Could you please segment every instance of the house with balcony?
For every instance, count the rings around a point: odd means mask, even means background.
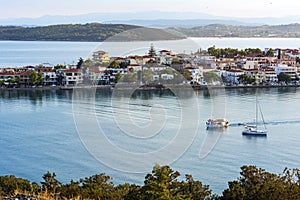
[[[43,81],[43,85],[56,85],[57,81],[57,76],[56,72],[51,69],[44,68],[46,69],[41,69],[42,73]]]
[[[201,67],[186,67],[188,68],[184,68],[187,69],[190,73],[191,71],[191,83],[195,83],[200,84],[202,81],[203,83],[203,67],[199,68]]]
[[[226,78],[228,80],[235,84],[239,84],[239,81],[238,80],[241,75],[245,73],[243,70],[233,69],[226,71],[221,71],[219,75]]]
[[[83,82],[83,77],[82,72],[78,69],[67,69],[69,70],[65,70],[63,71],[63,75],[65,78],[65,82],[66,86],[73,86],[77,84],[79,84]]]
[[[20,78],[20,84],[21,86],[25,86],[25,87],[29,85],[30,85],[30,75],[34,72],[30,71],[21,71],[23,72],[19,72],[18,74]]]
[[[108,63],[110,62],[110,58],[107,52],[100,50],[95,52],[94,52],[92,56],[92,61],[95,63]]]
[[[297,67],[288,66],[287,64],[279,64],[275,66],[270,66],[268,67],[274,69],[277,75],[281,74],[279,73],[284,73],[289,75],[290,76],[292,80],[296,80],[297,76]]]
[[[164,64],[171,65],[174,57],[176,56],[172,51],[168,50],[163,50],[159,51],[159,53],[158,58],[159,56],[159,62],[160,64]]]

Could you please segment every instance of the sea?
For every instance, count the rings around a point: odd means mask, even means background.
[[[106,90],[81,89],[71,90],[0,90],[0,175],[13,174],[39,183],[47,171],[56,173],[57,179],[64,183],[97,174],[104,173],[110,176],[115,184],[130,183],[142,184],[147,173],[151,173],[153,167],[157,164],[170,166],[181,173],[181,180],[187,174],[191,174],[195,180],[199,180],[204,184],[209,185],[213,192],[219,194],[228,187],[228,181],[236,180],[240,175],[240,167],[244,165],[254,165],[273,173],[282,173],[285,168],[300,168],[299,156],[300,152],[300,88],[268,88],[212,89],[196,91],[171,87],[171,91],[147,91],[110,89]],[[76,62],[77,57],[86,57],[99,47],[97,43],[0,41],[0,66],[14,66],[33,65],[46,62],[53,63],[65,63]],[[209,46],[242,48],[253,47],[267,47],[298,48],[300,44],[300,39],[248,39],[248,46],[245,38],[192,38],[188,40],[204,49]],[[267,137],[251,137],[242,135],[243,124],[253,124],[256,116],[256,102],[258,102],[262,112],[258,115],[259,128],[263,129],[265,124],[268,131]],[[227,129],[206,130],[205,123],[209,118],[227,118],[231,124]],[[149,42],[127,43],[133,45],[131,52],[140,52],[149,48]],[[161,41],[164,43],[153,42],[155,46],[163,49],[165,43],[172,43],[164,49],[171,49],[172,45],[176,46],[174,41]],[[124,47],[124,43],[113,43],[112,50]],[[190,51],[186,47],[177,52]],[[138,48],[139,44],[144,48]]]

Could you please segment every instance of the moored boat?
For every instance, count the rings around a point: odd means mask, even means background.
[[[230,125],[228,120],[224,119],[208,119],[208,121],[206,123],[206,127],[209,128],[219,128],[228,127]]]
[[[267,136],[267,131],[263,115],[260,107],[258,102],[257,95],[256,96],[256,112],[255,121],[255,125],[246,125],[243,131],[242,132],[243,135],[261,136]],[[258,110],[260,111],[261,117],[263,121],[264,125],[264,130],[256,128],[258,127]]]
[[[267,132],[268,131],[264,130],[257,129],[257,127],[255,124],[254,126],[248,125],[247,127],[246,125],[244,131],[242,131],[242,134],[245,135],[261,136],[267,136]]]

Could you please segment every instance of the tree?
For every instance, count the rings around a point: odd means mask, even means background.
[[[155,50],[153,44],[151,44],[148,54],[148,55],[153,57],[157,55]]]
[[[274,52],[271,48],[266,52],[266,56],[269,57],[273,57],[274,56]]]
[[[174,187],[174,181],[175,183],[180,174],[176,170],[175,172],[168,166],[164,166],[162,167],[158,164],[153,167],[152,174],[150,174],[146,175],[144,183],[144,186],[142,187],[143,199],[155,200],[160,199],[172,199],[173,195],[177,192],[171,189]]]
[[[246,200],[259,199],[263,200],[274,199],[300,199],[300,181],[299,183],[300,174],[298,169],[288,170],[290,169],[285,169],[282,175],[278,175],[267,172],[263,169],[255,166],[242,166],[241,169],[242,171],[240,173],[241,175],[239,179],[228,183],[229,188],[223,191],[223,195],[220,199],[228,200],[231,199],[237,199]]]
[[[64,83],[65,75],[64,77],[63,73],[59,73],[56,78],[57,85],[63,85]]]
[[[117,60],[112,61],[109,65],[108,68],[120,68],[120,64],[119,63]]]
[[[143,82],[147,84],[152,81],[153,75],[153,71],[150,69],[146,69],[148,70],[143,70],[142,72],[142,76]]]
[[[219,80],[219,77],[217,73],[215,72],[204,72],[203,75],[204,81],[208,82],[206,83],[211,83]]]
[[[50,76],[48,75],[45,76],[45,80],[46,80],[46,82],[50,79]],[[47,83],[46,83],[47,84]]]
[[[13,195],[16,191],[23,192],[30,192],[31,190],[31,185],[29,180],[18,178],[12,175],[7,175],[9,176],[0,176],[0,192],[1,194],[1,190],[4,195],[9,195],[7,196]]]
[[[209,199],[211,196],[211,190],[209,190],[208,186],[203,186],[200,181],[194,181],[191,175],[186,175],[186,181],[178,181],[177,178],[179,178],[180,174],[178,171],[174,171],[168,166],[161,166],[157,164],[153,167],[152,174],[148,174],[145,178],[144,185],[142,188],[137,190],[136,195],[141,199],[149,200],[164,199],[189,199],[200,200]]]
[[[54,68],[55,70],[60,69],[66,69],[66,65],[60,64],[58,64],[54,66]]]
[[[291,81],[291,76],[290,75],[283,72],[281,72],[278,76],[278,81],[289,82]]]
[[[183,62],[177,57],[176,57],[172,59],[172,64],[183,64]]]
[[[300,58],[298,57],[296,57],[296,63],[300,63]]]
[[[66,199],[74,199],[78,197],[82,196],[82,189],[80,185],[80,182],[76,181],[75,183],[72,179],[71,182],[68,184],[62,185],[60,189],[59,188],[60,196],[61,197],[62,197]]]
[[[115,83],[117,83],[122,77],[122,75],[119,71],[115,76]]]
[[[81,69],[82,65],[84,61],[82,57],[80,57],[77,63],[76,67],[77,69]]]
[[[44,174],[42,178],[45,180],[42,183],[41,181],[42,186],[42,190],[47,194],[53,197],[57,196],[57,194],[59,187],[61,187],[62,184],[55,178],[57,174],[48,172],[45,174]]]
[[[37,85],[41,84],[43,80],[42,73],[43,72],[36,73],[38,72],[34,71],[33,72],[29,77],[29,81],[31,85]]]
[[[256,79],[253,77],[251,77],[245,74],[241,74],[243,75],[240,75],[238,79],[239,83],[247,84],[251,84],[255,82]]]
[[[114,189],[114,186],[112,182],[110,177],[104,174],[98,174],[87,178],[80,180],[80,182],[82,185],[82,195],[83,199],[113,199],[112,197]]]
[[[184,69],[180,70],[180,72],[187,81],[191,81],[192,79],[192,73],[187,69]]]

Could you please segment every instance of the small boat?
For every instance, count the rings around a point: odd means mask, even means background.
[[[247,125],[249,126],[245,126],[245,128],[243,132],[242,133],[243,135],[247,135],[260,136],[265,136],[267,135],[267,131],[265,130],[261,130],[257,129],[257,126],[255,125]]]
[[[263,115],[257,99],[257,94],[256,97],[256,110],[255,125],[246,125],[243,131],[242,132],[243,135],[247,135],[260,136],[267,136],[267,132],[265,123]],[[258,110],[260,111],[261,117],[263,121],[265,130],[261,130],[257,128],[258,122]]]
[[[206,123],[207,130],[209,128],[219,128],[228,127],[230,125],[228,120],[224,119],[209,119]]]

